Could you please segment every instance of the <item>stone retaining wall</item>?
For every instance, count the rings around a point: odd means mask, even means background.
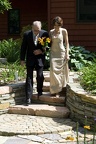
[[[73,82],[70,82],[67,86],[67,92],[66,101],[66,105],[70,110],[70,118],[74,120],[74,121],[78,121],[81,125],[84,125],[85,121],[85,116],[87,116],[87,125],[88,123],[91,127],[92,128],[94,127],[94,123],[96,123],[96,96],[89,95],[86,91],[84,91],[78,81],[76,82],[75,83],[73,79]]]
[[[25,100],[25,83],[23,82],[21,83],[13,84],[6,86],[0,86],[0,114],[7,113],[9,106],[12,106],[18,104],[23,104]]]

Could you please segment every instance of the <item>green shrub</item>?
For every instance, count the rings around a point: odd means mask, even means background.
[[[91,52],[80,46],[74,47],[76,46],[70,46],[70,55],[69,66],[71,70],[77,71],[81,69],[81,68],[92,64],[92,60],[93,62],[95,57],[96,57],[96,53]]]
[[[15,62],[19,60],[20,58],[19,59],[20,55],[20,47],[21,43],[20,39],[13,40],[11,37],[10,39],[6,40],[5,39],[1,41],[0,42],[0,57],[3,58],[7,58],[7,61],[10,62]]]
[[[81,71],[82,74],[80,76],[80,83],[84,89],[92,93],[92,94],[96,94],[96,58],[93,63],[92,64],[92,65],[87,66],[89,67],[83,67],[83,69]]]

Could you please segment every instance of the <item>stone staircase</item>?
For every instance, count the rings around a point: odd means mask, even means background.
[[[48,70],[47,73],[45,70],[44,75],[44,77],[45,81],[44,79],[43,91],[43,95],[39,97],[39,100],[36,93],[36,74],[34,71],[34,92],[32,98],[33,103],[31,105],[27,106],[24,103],[21,105],[10,106],[8,112],[8,113],[13,114],[21,114],[26,115],[41,116],[54,117],[52,118],[59,117],[64,118],[68,118],[68,117],[70,113],[69,109],[65,106],[65,103],[66,93],[65,89],[62,91],[59,98],[57,97],[51,96],[49,89],[50,87],[50,78]]]
[[[44,72],[44,77],[45,79],[43,89],[44,92],[42,96],[38,97],[40,98],[38,100],[36,89],[36,74],[34,74],[34,96],[33,94],[32,99],[33,103],[28,106],[26,106],[24,102],[25,98],[25,90],[24,92],[25,86],[25,82],[23,82],[7,85],[9,86],[0,87],[0,100],[1,98],[0,111],[2,113],[0,116],[0,135],[5,136],[16,136],[21,137],[25,139],[30,139],[32,144],[35,142],[39,144],[43,144],[48,142],[51,144],[57,144],[66,143],[75,144],[77,140],[77,132],[75,119],[71,118],[72,111],[71,114],[69,110],[66,105],[68,106],[66,102],[66,91],[64,88],[62,91],[59,98],[57,97],[52,97],[49,92],[50,84],[49,80],[50,80],[49,72]],[[70,98],[72,99],[71,101],[74,106],[70,109],[71,111],[73,107],[75,109],[80,113],[80,110],[78,111],[78,106],[77,104],[76,106],[73,101],[77,100],[77,96],[76,99],[73,97],[76,93],[74,94],[72,90],[73,96],[71,97],[70,91],[68,91],[68,87],[67,90],[67,102],[69,97],[69,102],[70,102]],[[71,72],[70,71],[69,82],[76,90],[77,91],[76,83],[74,83],[73,78],[76,82],[77,76],[77,75]],[[84,141],[84,129],[80,126],[78,130],[80,132],[78,133],[80,144],[84,144],[83,139]],[[93,136],[90,132],[86,137],[86,141],[88,141],[88,144],[91,144],[89,140],[92,140]],[[70,137],[75,139],[71,141],[69,139]],[[81,118],[79,113],[78,113],[78,117]],[[40,143],[36,141],[40,140]],[[70,93],[70,95],[68,95],[68,93]],[[21,140],[19,143],[21,144]],[[70,103],[68,104],[71,105]],[[87,108],[89,111],[88,107]]]

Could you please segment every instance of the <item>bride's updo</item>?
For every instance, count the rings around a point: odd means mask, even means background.
[[[61,17],[57,16],[53,19],[53,24],[54,26],[56,22],[58,25],[59,26],[63,26],[63,21]]]

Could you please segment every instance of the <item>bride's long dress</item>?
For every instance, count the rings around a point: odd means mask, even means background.
[[[65,60],[65,51],[64,42],[64,38],[62,30],[62,28],[60,28],[60,30],[59,34],[55,35],[54,29],[50,31],[50,35],[52,40],[52,43],[50,53],[50,93],[52,94],[57,93],[61,91],[62,91],[62,89],[64,86],[65,88],[68,81],[69,75],[68,63]]]

